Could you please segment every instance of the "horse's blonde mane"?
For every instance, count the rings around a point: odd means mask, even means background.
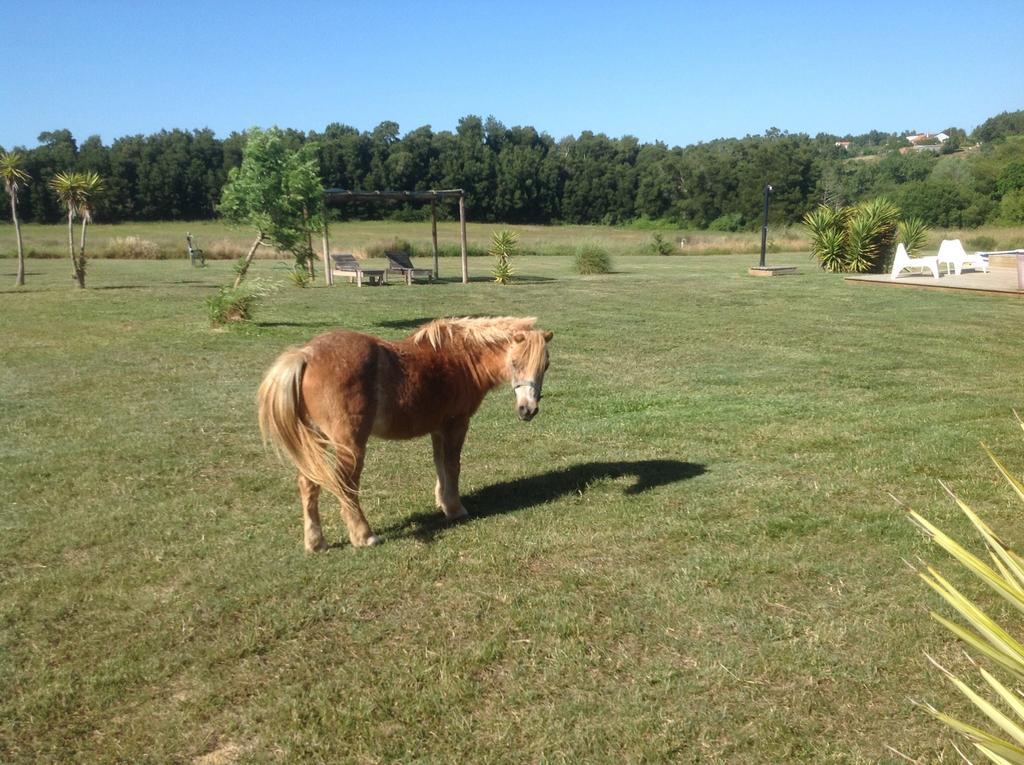
[[[437,349],[452,341],[461,341],[484,345],[495,345],[505,342],[516,332],[533,330],[536,317],[473,317],[437,319],[422,326],[412,334],[413,343],[429,342],[431,346]]]

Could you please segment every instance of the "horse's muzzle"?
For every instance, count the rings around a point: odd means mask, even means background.
[[[520,420],[525,421],[529,421],[533,419],[539,411],[539,407],[535,406],[531,407],[525,404],[522,404],[517,407],[517,414]]]

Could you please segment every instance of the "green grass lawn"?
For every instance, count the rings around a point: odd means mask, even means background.
[[[1010,410],[1023,405],[1019,349],[1021,304],[1013,299],[857,286],[809,269],[805,254],[772,258],[802,266],[796,277],[748,278],[751,257],[618,258],[611,276],[576,277],[569,258],[520,258],[518,283],[280,289],[245,327],[211,330],[203,303],[231,274],[227,261],[194,271],[184,261],[92,261],[85,292],[74,289],[64,260],[29,260],[27,288],[13,290],[14,261],[0,261],[0,391],[0,761],[7,763],[506,762],[897,763],[887,744],[922,762],[957,762],[947,735],[909,699],[927,700],[975,719],[923,659],[923,650],[961,667],[960,650],[925,613],[937,600],[903,563],[923,557],[959,573],[910,526],[888,491],[964,538],[970,534],[936,481],[944,478],[1013,543],[1024,547],[1020,508],[978,446],[985,440],[1018,472],[1024,467],[1024,444]],[[283,348],[339,325],[393,339],[437,315],[532,314],[555,333],[541,414],[528,425],[516,420],[509,390],[492,393],[474,420],[464,454],[463,491],[472,520],[450,527],[436,520],[429,441],[371,443],[363,484],[363,507],[383,546],[355,551],[344,542],[317,556],[305,555],[293,471],[263,450],[255,424],[254,395],[263,371]],[[334,504],[323,502],[327,541],[346,539]],[[271,261],[257,261],[255,273],[281,280]]]

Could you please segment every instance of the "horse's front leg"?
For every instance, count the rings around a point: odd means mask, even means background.
[[[444,493],[447,480],[446,476],[444,456],[444,437],[442,432],[431,433],[431,437],[434,463],[437,476],[437,481],[435,485],[435,503],[437,508],[443,509],[444,505]]]
[[[461,468],[461,453],[470,421],[466,419],[447,423],[440,434],[432,434],[434,449],[435,466],[437,470],[438,480],[435,492],[437,502],[446,517],[453,520],[465,517],[467,513],[461,502],[459,494],[459,480]]]

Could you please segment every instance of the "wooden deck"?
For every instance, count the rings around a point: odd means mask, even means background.
[[[936,279],[929,274],[921,275],[904,272],[896,280],[892,280],[889,274],[863,274],[846,276],[845,281],[853,283],[886,286],[898,288],[910,288],[947,291],[965,291],[984,294],[1019,297],[1024,297],[1024,289],[1019,289],[1016,268],[994,267],[987,274],[979,271],[963,271],[959,277],[953,274],[947,275],[940,270],[940,278]]]

